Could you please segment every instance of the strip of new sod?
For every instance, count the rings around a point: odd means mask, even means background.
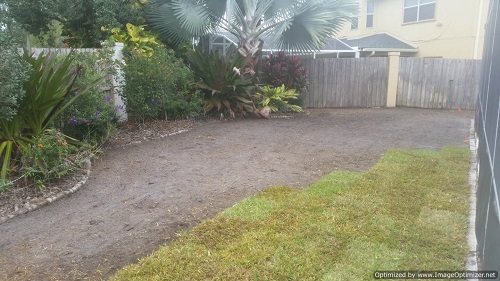
[[[467,242],[469,184],[468,186],[469,151],[464,148],[448,147],[439,152],[427,151],[394,150],[385,154],[378,163],[366,173],[332,172],[305,189],[297,190],[285,187],[272,187],[253,197],[248,198],[183,234],[173,243],[156,251],[150,256],[117,272],[112,280],[355,280],[372,280],[376,270],[464,270],[464,262],[468,253]]]

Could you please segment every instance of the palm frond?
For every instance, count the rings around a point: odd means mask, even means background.
[[[243,10],[243,6],[241,2],[243,0],[226,0],[228,1],[224,1],[227,3],[225,16],[227,20],[228,21],[235,27],[239,28],[240,33],[244,33],[245,28],[245,24],[244,20],[245,16],[245,11]]]
[[[357,16],[358,4],[350,0],[317,0],[305,3],[297,8],[297,12],[288,19],[277,25],[276,29],[272,29],[275,36],[271,37],[280,49],[292,51],[305,52],[309,52],[320,49],[323,44],[340,30],[344,24],[350,21]]]
[[[206,34],[210,32],[216,24],[214,24],[215,16],[211,14],[205,5],[195,0],[173,0],[169,1],[159,1],[153,2],[148,6],[149,19],[153,27],[164,36],[171,39],[175,43],[186,41],[194,37],[198,37]],[[211,7],[215,9],[212,5]]]
[[[248,49],[247,54],[251,52],[261,37],[270,34],[271,42],[284,50],[305,52],[319,49],[325,42],[341,29],[343,24],[357,17],[358,3],[353,0],[202,0],[152,0],[150,12],[150,20],[152,24],[161,34],[177,43],[184,40],[214,32],[218,29],[222,29],[231,33],[241,39],[239,46]],[[246,44],[250,44],[248,48]]]
[[[287,14],[291,11],[298,5],[301,1],[295,0],[271,0],[267,2],[269,2],[271,6],[270,7],[265,13],[264,16],[266,20],[277,20],[279,21],[281,17]]]

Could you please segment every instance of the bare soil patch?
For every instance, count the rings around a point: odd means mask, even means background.
[[[373,165],[384,152],[393,148],[439,149],[447,145],[464,146],[468,137],[470,122],[474,112],[466,112],[414,109],[316,109],[307,114],[269,120],[245,119],[227,121],[191,122],[184,124],[157,124],[148,128],[129,128],[127,134],[120,134],[105,151],[105,155],[94,162],[89,180],[78,192],[37,210],[14,218],[0,225],[0,280],[97,280],[107,277],[117,269],[150,253],[158,247],[175,239],[177,235],[240,200],[272,185],[283,185],[302,188],[327,173],[336,169],[362,171]],[[188,132],[170,135],[187,128]]]
[[[23,177],[14,177],[11,190],[0,192],[0,224],[22,213],[26,213],[52,202],[53,199],[66,195],[78,184],[86,181],[91,165],[84,164],[72,174],[66,177],[54,180],[42,189],[36,187],[34,183],[30,182]],[[106,144],[105,149],[112,147],[121,146],[121,147],[170,136],[185,132],[192,128],[195,124],[193,120],[178,120],[174,121],[160,120],[144,123],[125,122],[121,124],[112,138]]]

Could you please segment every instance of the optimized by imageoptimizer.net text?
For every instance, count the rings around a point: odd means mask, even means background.
[[[377,271],[373,274],[375,279],[498,279],[498,271]]]

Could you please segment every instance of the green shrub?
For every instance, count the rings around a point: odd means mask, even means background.
[[[11,120],[16,114],[21,100],[24,96],[25,92],[22,86],[24,82],[29,77],[30,67],[28,63],[20,60],[17,54],[17,50],[12,45],[12,41],[6,32],[0,31],[0,112],[0,118]]]
[[[48,130],[43,134],[33,137],[32,141],[32,145],[26,146],[23,150],[23,154],[21,158],[22,167],[22,171],[27,178],[33,180],[39,188],[43,188],[45,183],[51,182],[50,180],[59,178],[73,171],[76,166],[71,156],[75,152],[75,148],[68,144],[64,136],[61,132],[54,130]]]
[[[291,101],[292,104],[303,106],[303,96],[307,94],[307,92],[309,81],[306,68],[302,64],[300,58],[296,56],[290,56],[283,52],[279,52],[276,54],[270,54],[269,57],[263,60],[262,69],[263,71],[261,79],[264,84],[271,85],[275,87],[279,87],[284,84],[287,89],[295,89],[299,95],[298,99]]]
[[[221,56],[218,50],[209,54],[205,54],[200,48],[188,56],[188,60],[197,80],[196,85],[197,91],[203,93],[205,101],[204,104],[204,110],[205,114],[212,111],[223,112],[233,115],[236,113],[255,112],[255,108],[254,101],[256,97],[255,90],[255,85],[252,78],[248,73],[244,73],[244,69],[250,59],[241,56],[234,48],[230,48],[226,56]]]
[[[5,118],[0,118],[0,178],[7,179],[10,172],[12,162],[18,159],[21,151],[33,143],[33,138],[42,134],[53,126],[53,121],[69,107],[75,100],[83,95],[86,91],[94,86],[99,80],[94,81],[80,88],[76,88],[74,84],[77,77],[82,68],[78,66],[72,72],[73,54],[67,56],[62,60],[57,60],[55,55],[51,54],[42,54],[34,58],[26,49],[20,59],[30,64],[32,69],[28,80],[24,82],[23,87],[26,94],[22,99],[17,113],[9,120]],[[78,91],[80,95],[72,95]]]
[[[156,49],[152,56],[147,56],[134,53],[126,57],[126,64],[124,68],[125,84],[122,95],[125,102],[127,114],[129,118],[144,122],[145,120],[185,118],[200,114],[202,106],[202,100],[200,96],[195,94],[192,88],[193,78],[192,74],[188,68],[186,68],[182,61],[174,56],[173,52],[162,47]]]
[[[268,106],[271,112],[288,111],[301,112],[303,111],[301,107],[290,103],[291,101],[296,100],[298,96],[297,92],[293,89],[286,89],[284,85],[280,87],[276,87],[266,86],[259,87],[260,100],[259,104],[264,107]]]
[[[12,189],[13,183],[9,180],[4,179],[0,178],[0,193],[3,192],[8,191]]]
[[[101,90],[105,87],[107,82],[103,79],[96,85],[92,87],[83,95],[74,102],[57,118],[56,123],[63,133],[76,139],[84,141],[88,143],[97,144],[103,143],[109,135],[116,127],[116,111],[121,110],[114,107],[113,98]],[[113,70],[112,65],[106,65],[110,60],[102,61],[101,54],[87,53],[79,53],[75,55],[75,60],[73,64],[73,71],[78,63],[82,69],[75,82],[75,87],[82,87],[104,76],[110,75]],[[75,92],[71,95],[79,95],[79,92]]]

